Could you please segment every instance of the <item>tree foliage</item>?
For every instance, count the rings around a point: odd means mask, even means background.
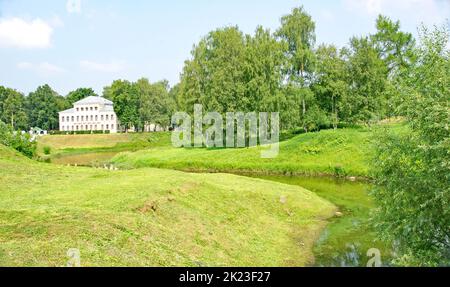
[[[31,92],[27,98],[27,107],[29,119],[29,123],[30,127],[37,127],[48,130],[53,130],[57,129],[59,125],[59,121],[58,112],[62,110],[67,107],[64,98],[59,95],[48,85],[44,85],[37,88],[36,92]]]
[[[28,117],[26,107],[26,103],[24,95],[12,89],[0,86],[0,120],[11,125],[13,129],[26,129],[28,125]]]
[[[66,99],[67,101],[70,106],[74,104],[74,103],[83,99],[89,96],[98,96],[92,88],[79,88],[75,90],[70,92],[69,93],[66,97]]]
[[[377,151],[373,166],[378,186],[373,193],[379,204],[376,218],[377,225],[383,236],[397,243],[400,255],[399,263],[413,265],[446,265],[450,264],[450,140],[449,124],[450,114],[450,54],[447,45],[450,36],[445,28],[432,30],[422,29],[420,48],[416,49],[417,62],[402,79],[401,84],[403,103],[402,107],[407,115],[409,130],[403,134],[382,133],[377,141]]]
[[[36,142],[32,141],[30,135],[27,133],[22,133],[19,131],[15,132],[11,126],[4,123],[4,122],[0,121],[0,144],[13,148],[22,153],[27,157],[32,158],[36,153]]]

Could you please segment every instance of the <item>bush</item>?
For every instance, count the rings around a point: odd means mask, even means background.
[[[376,226],[384,239],[396,242],[396,252],[399,256],[396,263],[404,265],[445,266],[450,265],[450,233],[449,229],[450,217],[450,172],[450,132],[448,128],[450,113],[448,108],[450,80],[448,72],[450,67],[450,53],[446,48],[449,36],[444,27],[445,32],[437,30],[430,32],[424,31],[421,45],[417,51],[418,63],[402,80],[400,88],[405,101],[402,106],[406,113],[409,129],[403,134],[396,134],[385,131],[379,133],[372,171],[377,184],[373,194],[379,207],[375,214]]]
[[[31,140],[31,136],[27,133],[22,134],[20,131],[15,132],[11,127],[0,121],[0,144],[10,147],[22,153],[26,156],[30,158],[34,157],[36,153],[36,141]]]
[[[44,154],[46,155],[50,155],[51,151],[51,148],[49,146],[45,146],[43,149]]]

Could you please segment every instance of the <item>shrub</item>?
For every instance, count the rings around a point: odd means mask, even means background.
[[[45,146],[43,149],[43,151],[45,155],[49,155],[51,152],[51,148],[49,146]]]
[[[32,158],[36,153],[36,141],[31,140],[31,136],[27,133],[23,133],[23,134],[19,131],[14,132],[11,127],[0,121],[0,144],[10,147],[22,153],[27,157]]]
[[[375,223],[383,238],[396,242],[398,258],[396,262],[403,265],[446,266],[450,264],[450,188],[449,184],[450,180],[450,132],[448,127],[450,115],[448,106],[450,81],[449,73],[450,63],[450,54],[446,47],[450,37],[444,27],[443,30],[424,31],[421,45],[417,51],[419,65],[413,67],[401,82],[400,90],[404,99],[402,107],[405,112],[409,127],[406,132],[398,135],[385,131],[380,132],[372,167],[373,174],[377,184],[373,194],[378,205],[375,215]]]

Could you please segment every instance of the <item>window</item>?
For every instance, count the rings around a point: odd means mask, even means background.
[[[109,115],[106,115],[106,119],[108,122],[109,118]]]
[[[81,116],[81,121],[84,121],[84,116]]]
[[[106,130],[109,130],[109,125],[107,124],[106,126]]]
[[[101,130],[104,130],[104,125],[102,124],[101,126]]]
[[[62,117],[61,121],[64,122],[64,119],[66,118]]]
[[[114,120],[114,115],[111,115],[111,120]]]
[[[99,120],[98,119],[98,115],[95,115],[95,121]]]
[[[72,116],[71,119],[72,122],[74,122],[74,116]]]
[[[104,116],[102,114],[101,116],[101,120],[103,121],[104,120]]]
[[[98,107],[95,107],[95,111],[99,110],[98,109]]]
[[[90,107],[90,111],[93,111],[93,107]]]
[[[95,125],[95,130],[97,130],[97,125]]]
[[[85,125],[85,129],[87,132],[88,128],[88,125]]]
[[[84,108],[82,106],[81,111],[84,111]]]
[[[114,129],[114,125],[111,125],[111,129],[113,130]]]
[[[80,126],[76,126],[76,131],[78,131],[79,127]]]
[[[68,115],[67,118],[67,122],[70,122],[70,119]]]
[[[77,121],[79,121],[79,116],[77,116]]]
[[[76,108],[77,113],[79,110],[79,108]]]
[[[91,115],[90,118],[91,121],[93,121],[93,115]]]

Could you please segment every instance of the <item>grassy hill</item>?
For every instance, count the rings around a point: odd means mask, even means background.
[[[223,174],[192,174],[174,171],[147,168],[121,171],[109,171],[101,169],[67,167],[34,162],[0,145],[0,257],[0,266],[63,266],[68,262],[67,252],[69,248],[79,248],[81,255],[81,265],[86,266],[218,266],[304,266],[313,260],[312,247],[327,219],[334,214],[335,206],[302,188],[268,181]]]
[[[209,171],[234,172],[265,174],[310,174],[315,175],[319,174],[364,176],[368,176],[368,163],[372,154],[374,129],[359,128],[361,129],[327,130],[316,133],[303,134],[281,143],[279,155],[276,159],[263,159],[260,155],[261,147],[238,149],[194,149],[190,148],[180,149],[169,147],[161,147],[150,150],[144,150],[133,153],[122,153],[113,158],[113,162],[124,168],[157,167],[164,168],[172,168],[182,170]],[[402,129],[402,125],[394,125],[387,128]]]

